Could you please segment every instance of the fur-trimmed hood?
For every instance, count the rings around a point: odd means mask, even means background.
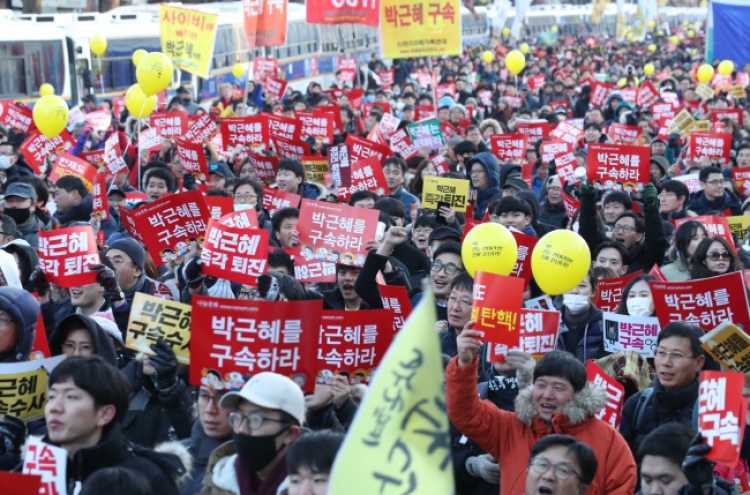
[[[606,405],[607,401],[607,397],[605,392],[602,388],[587,382],[582,390],[574,394],[569,403],[563,408],[562,415],[566,416],[571,425],[577,425],[592,417]],[[539,412],[532,402],[532,396],[533,384],[529,384],[520,390],[515,402],[515,411],[516,415],[521,422],[527,426],[531,426],[533,419],[539,416]]]

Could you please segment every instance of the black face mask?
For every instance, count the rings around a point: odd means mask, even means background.
[[[276,438],[287,431],[289,428],[288,426],[276,434],[263,436],[251,436],[237,433],[233,433],[233,442],[240,458],[248,468],[255,472],[261,471],[271,462],[284,447],[276,449]]]
[[[182,102],[184,105],[188,105],[188,104],[192,103],[192,98],[190,97],[186,97],[188,98],[181,98]]]
[[[25,208],[6,208],[3,213],[8,216],[14,220],[17,225],[23,224],[30,219],[31,215],[30,207]]]

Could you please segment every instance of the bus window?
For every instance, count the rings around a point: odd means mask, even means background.
[[[41,42],[43,54],[42,60],[43,64],[44,82],[48,82],[54,87],[56,94],[61,94],[64,88],[65,76],[66,62],[63,58],[62,41],[58,41]]]
[[[24,61],[22,57],[10,57],[0,54],[0,96],[7,97],[26,94],[26,85]]]

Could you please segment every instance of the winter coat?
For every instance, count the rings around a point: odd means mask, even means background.
[[[629,445],[632,452],[636,453],[646,435],[661,425],[672,422],[679,422],[688,425],[692,425],[693,411],[697,401],[699,392],[699,380],[697,375],[694,380],[684,387],[678,390],[671,391],[665,390],[656,377],[650,386],[653,390],[646,404],[641,406],[642,411],[640,415],[640,419],[636,417],[636,412],[638,401],[643,392],[638,392],[628,399],[623,406],[621,422],[619,429],[621,434]]]
[[[345,301],[337,285],[336,287],[330,290],[322,292],[323,298],[323,308],[326,310],[345,310],[346,308]],[[358,309],[371,309],[369,305],[363,300],[362,300]]]
[[[49,302],[42,305],[42,316],[47,334],[51,337],[60,322],[70,315],[77,313],[78,308],[73,306],[70,299],[63,299],[57,302]],[[122,333],[123,341],[125,340],[130,312],[130,304],[124,304],[119,307],[115,308],[111,302],[110,297],[105,295],[104,300],[97,312],[106,312],[111,310],[116,323]]]
[[[385,267],[390,258],[378,254],[373,250],[368,253],[364,264],[354,285],[355,292],[373,309],[383,309],[383,304],[378,286],[376,282],[377,273],[381,271],[387,285],[397,285],[404,286],[408,292],[409,288],[409,284],[406,273],[401,269],[394,266],[394,270],[385,274]]]
[[[391,191],[390,196],[400,201],[404,206],[407,213],[407,217],[411,210],[412,205],[418,202],[419,200],[416,196],[407,191],[402,185],[395,191]]]
[[[299,187],[297,193],[299,195],[306,199],[321,200],[325,200],[327,193],[325,187],[316,183],[303,182]]]
[[[11,363],[28,361],[35,341],[36,333],[36,327],[40,310],[40,306],[36,299],[29,293],[20,288],[2,287],[0,291],[0,306],[17,324],[18,333],[15,346],[12,351],[0,354],[0,363]]]
[[[64,213],[56,212],[53,216],[64,226],[77,221],[89,222],[93,210],[92,195],[88,192],[78,205],[73,206]]]
[[[526,201],[531,206],[532,214],[532,221],[530,225],[535,233],[530,235],[537,237],[542,237],[548,233],[559,228],[553,225],[542,223],[540,220],[540,214],[538,197],[532,191],[518,191],[516,196]]]
[[[484,168],[488,177],[488,182],[487,186],[481,189],[477,190],[477,198],[474,213],[474,218],[480,221],[488,207],[495,200],[502,198],[502,192],[500,188],[500,172],[497,158],[490,152],[483,152],[476,155],[468,160],[466,164],[467,170],[471,170],[472,163],[480,163]]]
[[[689,264],[686,260],[679,258],[672,263],[661,267],[661,271],[665,278],[670,282],[681,282],[690,280],[689,268]]]
[[[721,212],[727,209],[731,210],[732,216],[738,216],[742,215],[741,207],[742,203],[736,195],[725,190],[723,197],[715,200],[710,200],[706,197],[704,192],[700,191],[688,204],[687,208],[700,216],[705,214],[709,211],[714,210]]]
[[[342,407],[338,408],[335,404],[331,403],[321,409],[314,411],[307,410],[306,417],[306,427],[314,431],[326,429],[343,433],[350,427],[357,410],[357,404],[349,397]]]
[[[86,316],[79,314],[73,314],[60,321],[49,342],[50,353],[53,357],[63,353],[62,347],[71,331],[71,330],[85,328],[90,334],[94,354],[98,355],[105,359],[108,363],[115,367],[119,367],[117,356],[114,345],[111,338],[99,325],[96,321]]]
[[[15,239],[9,243],[2,246],[1,248],[11,254],[18,256],[18,265],[20,269],[19,275],[21,283],[24,289],[34,293],[34,290],[29,290],[33,288],[28,286],[28,282],[30,275],[39,264],[39,257],[37,251],[33,248],[25,241],[21,239]],[[4,269],[3,271],[7,280],[7,273]]]
[[[52,217],[48,217],[45,221],[35,212],[28,221],[22,224],[17,224],[15,238],[25,240],[35,250],[39,248],[38,236],[38,232],[40,228],[44,231],[52,230],[55,226],[55,223]]]
[[[240,488],[235,463],[240,462],[233,441],[228,441],[220,446],[211,453],[203,480],[203,486],[200,495],[240,495]],[[287,468],[285,458],[282,458],[279,464],[274,467],[263,482],[279,483],[276,493],[282,493],[288,486],[289,479],[287,475]]]
[[[230,439],[217,439],[206,436],[200,421],[196,419],[192,429],[191,437],[180,442],[187,449],[193,460],[189,481],[185,482],[180,488],[180,495],[195,495],[200,492],[211,452]]]
[[[567,213],[563,204],[553,204],[546,202],[542,205],[539,217],[539,221],[545,224],[551,225],[558,229],[563,228],[563,222],[567,217]]]
[[[517,495],[524,492],[527,465],[532,447],[543,437],[550,434],[568,434],[592,447],[599,463],[596,475],[587,492],[588,495],[632,495],[635,490],[637,474],[635,462],[626,442],[619,433],[606,422],[596,419],[595,414],[608,402],[604,390],[589,383],[580,391],[575,393],[568,404],[548,422],[539,417],[538,409],[532,403],[533,383],[520,390],[515,402],[515,412],[503,411],[492,404],[479,398],[477,386],[477,356],[472,366],[459,366],[455,357],[446,369],[447,397],[447,408],[450,419],[456,428],[497,459],[501,470],[500,495]]]
[[[577,359],[583,363],[590,359],[597,359],[605,356],[603,345],[602,316],[602,311],[591,304],[590,309],[589,316],[583,324],[577,327],[570,327],[564,322],[570,318],[567,307],[561,307],[561,319],[557,345],[557,349],[564,350],[575,348],[575,354]],[[577,343],[568,341],[573,333],[578,333],[582,330],[582,337]]]

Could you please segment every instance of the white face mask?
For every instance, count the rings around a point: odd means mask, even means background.
[[[0,170],[4,170],[8,169],[11,165],[10,158],[11,157],[4,155],[0,156]]]
[[[626,300],[628,312],[631,316],[638,317],[647,317],[651,315],[652,299],[645,297],[639,297],[635,298],[630,298]]]
[[[235,204],[234,207],[234,211],[254,210],[257,203],[254,203],[250,204]]]
[[[576,294],[567,294],[563,294],[563,303],[566,308],[573,313],[580,313],[588,307],[589,303],[589,296]]]

